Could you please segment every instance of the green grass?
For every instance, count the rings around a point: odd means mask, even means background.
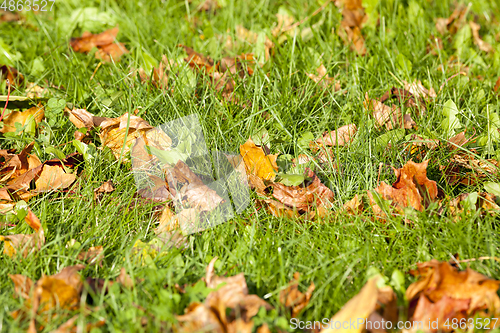
[[[495,35],[500,32],[498,7],[494,2],[474,1],[468,18],[481,23],[480,35],[498,51],[488,55],[476,48],[470,37],[457,44],[458,36],[443,37],[444,48],[435,56],[427,52],[431,34],[438,35],[434,25],[436,17],[449,17],[453,9],[450,1],[366,1],[371,17],[379,13],[379,25],[370,24],[363,29],[368,51],[366,57],[360,57],[346,47],[336,33],[342,13],[332,4],[300,27],[305,28],[324,20],[308,41],[294,35],[275,47],[275,55],[251,76],[238,83],[235,94],[247,107],[222,102],[218,93],[198,79],[185,65],[173,81],[174,91],[168,94],[142,83],[130,73],[133,68],[143,67],[147,70],[165,54],[173,60],[183,56],[177,44],[181,43],[215,59],[244,52],[260,52],[253,45],[242,45],[236,50],[225,50],[223,36],[234,33],[236,25],[241,24],[253,31],[269,34],[281,5],[299,20],[314,12],[322,3],[299,1],[225,1],[225,5],[214,14],[196,12],[197,3],[178,1],[56,1],[53,11],[38,15],[28,13],[25,24],[0,23],[0,46],[16,58],[9,63],[24,73],[27,81],[51,87],[49,97],[56,97],[100,116],[115,117],[140,108],[139,115],[155,126],[196,112],[199,116],[209,148],[236,152],[251,134],[265,128],[270,133],[272,153],[287,153],[295,156],[303,152],[296,143],[304,132],[311,131],[315,137],[346,124],[355,123],[360,131],[349,148],[334,148],[336,168],[329,167],[320,176],[334,190],[337,208],[354,195],[376,187],[379,163],[400,167],[411,158],[406,137],[386,149],[377,145],[376,138],[385,132],[376,129],[372,119],[362,104],[365,92],[377,98],[393,86],[401,87],[398,81],[419,79],[436,90],[457,70],[444,73],[437,68],[442,64],[446,69],[453,55],[470,68],[470,75],[452,78],[428,107],[426,115],[415,119],[418,130],[407,130],[405,134],[418,134],[445,141],[446,137],[441,127],[443,103],[452,98],[460,110],[460,121],[469,133],[486,134],[489,126],[487,112],[498,112],[498,98],[492,89],[500,73],[500,44],[495,41]],[[332,317],[366,282],[368,268],[374,267],[389,278],[395,269],[405,272],[416,267],[416,263],[434,258],[446,261],[457,253],[461,259],[500,255],[496,216],[464,215],[458,221],[426,211],[417,213],[407,225],[402,217],[391,218],[385,223],[370,220],[368,214],[356,217],[337,215],[316,222],[272,217],[254,204],[255,194],[250,205],[240,216],[209,230],[189,236],[187,249],[172,248],[154,260],[154,267],[135,262],[131,250],[137,239],[146,242],[153,238],[156,219],[152,213],[154,205],[138,201],[129,163],[118,163],[104,151],[98,151],[95,158],[85,162],[84,170],[70,193],[51,193],[33,198],[28,204],[44,225],[47,241],[40,252],[25,259],[0,256],[0,332],[26,331],[28,323],[13,320],[8,313],[21,307],[22,301],[13,297],[14,289],[8,274],[23,274],[35,280],[80,262],[75,257],[82,250],[101,245],[105,248],[104,266],[88,266],[82,276],[114,280],[123,266],[133,277],[146,279],[139,287],[129,292],[112,287],[108,294],[93,296],[92,303],[99,309],[81,321],[94,321],[102,317],[107,320],[101,331],[161,331],[174,323],[174,314],[181,314],[191,301],[203,299],[199,290],[180,295],[174,286],[194,283],[204,276],[205,266],[217,255],[216,274],[229,276],[244,272],[251,293],[264,297],[278,310],[265,319],[274,324],[289,319],[278,303],[278,294],[296,271],[301,273],[301,290],[305,290],[312,280],[317,287],[300,320],[319,320]],[[68,40],[89,29],[96,34],[117,24],[121,27],[118,38],[131,52],[118,63],[101,65],[92,55],[76,54],[68,48]],[[55,157],[45,149],[58,146],[66,155],[77,150],[70,142],[76,129],[65,117],[57,125],[38,135],[35,151],[42,161]],[[483,190],[482,186],[448,186],[438,166],[447,164],[450,154],[445,148],[423,154],[430,160],[428,175],[447,196]],[[307,76],[322,62],[341,83],[342,91],[322,91]],[[78,25],[70,16],[76,9],[95,7],[100,20]],[[493,278],[500,278],[499,262],[477,261],[470,264],[473,269]],[[93,200],[93,190],[111,178],[118,189],[99,203]],[[21,148],[33,139],[26,136],[0,137],[2,148]],[[469,145],[483,158],[496,158],[498,152],[494,141],[489,152],[476,142]],[[25,224],[10,221],[18,226],[0,228],[0,234],[32,233]],[[391,183],[396,179],[390,168],[383,168],[380,179]],[[56,320],[44,328],[48,332],[64,322]],[[73,238],[82,245],[77,248],[64,247]],[[141,317],[147,315],[151,320],[146,328],[141,327]],[[411,68],[402,66],[404,57],[411,62]],[[25,95],[23,86],[12,95]],[[0,95],[6,95],[7,91],[2,81]],[[406,287],[414,280],[405,274]],[[403,306],[403,294],[398,291],[399,302]],[[490,181],[498,181],[498,175],[490,175]],[[44,67],[36,70],[35,59]],[[0,51],[0,63],[7,61]],[[197,18],[198,26],[188,21]]]

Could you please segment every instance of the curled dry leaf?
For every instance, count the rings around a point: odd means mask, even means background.
[[[362,56],[366,54],[366,48],[364,38],[361,32],[362,25],[365,23],[368,18],[364,11],[361,0],[343,0],[344,6],[342,12],[343,18],[341,22],[341,26],[338,32],[346,45],[350,45],[351,49],[355,51]]]
[[[427,168],[429,160],[420,163],[416,163],[410,160],[402,168],[398,169],[393,168],[394,172],[397,177],[397,181],[390,186],[382,181],[378,187],[374,189],[383,199],[392,201],[391,205],[401,212],[406,207],[412,207],[417,210],[421,211],[432,201],[437,198],[437,182],[427,179]],[[368,195],[372,208],[376,211],[380,210],[375,201],[372,193],[368,190]]]
[[[83,261],[84,261],[89,265],[98,265],[102,267],[102,261],[104,257],[104,250],[102,246],[98,246],[96,247],[90,247],[88,251],[83,251],[78,254],[77,259]]]
[[[318,75],[314,74],[306,73],[308,77],[318,84],[321,87],[325,89],[331,89],[334,91],[338,91],[341,89],[340,84],[339,82],[334,79],[336,78],[329,77],[329,76],[325,67],[322,63],[316,70]]]
[[[104,182],[101,186],[95,189],[94,190],[94,198],[97,200],[101,200],[105,194],[114,192],[115,190],[115,188],[113,183],[111,180],[107,180],[109,181]]]
[[[450,331],[450,327],[443,326],[448,318],[450,322],[454,319],[473,318],[477,315],[488,313],[488,317],[497,317],[500,313],[500,299],[497,294],[500,281],[491,279],[469,268],[464,271],[460,271],[447,262],[440,262],[434,259],[428,262],[417,264],[417,269],[410,272],[412,275],[420,277],[417,281],[410,285],[406,291],[406,296],[410,303],[410,320],[423,321],[424,332]],[[437,328],[429,324],[436,321],[440,324]]]
[[[423,86],[420,80],[416,80],[412,83],[409,83],[405,81],[403,81],[404,86],[404,90],[405,90],[411,93],[412,95],[422,99],[427,100],[431,98],[435,98],[438,96],[437,95],[433,88],[428,89]]]
[[[92,34],[88,32],[83,33],[82,37],[76,38],[71,38],[70,45],[75,52],[86,53],[90,52],[94,47],[98,49],[95,55],[96,58],[105,61],[111,61],[111,59],[118,61],[121,56],[129,52],[125,47],[123,43],[115,43],[116,37],[119,31],[119,27],[118,26],[98,34]]]
[[[25,221],[36,233],[28,235],[23,234],[19,234],[7,236],[0,236],[0,241],[4,241],[4,254],[5,254],[12,258],[18,253],[21,253],[24,258],[25,258],[30,254],[37,251],[40,251],[41,247],[45,244],[45,240],[44,231],[42,227],[41,223],[37,216],[28,208],[26,218],[25,216]]]
[[[187,201],[190,205],[191,208],[198,212],[205,211],[210,211],[214,209],[223,202],[223,199],[213,190],[203,183],[203,182],[195,173],[190,170],[189,166],[182,161],[180,159],[173,168],[166,169],[166,177],[169,185],[169,189],[173,196],[180,202]]]
[[[38,157],[35,155],[31,155],[30,153],[34,146],[34,141],[25,147],[19,154],[15,154],[15,149],[4,149],[0,150],[0,183],[7,183],[25,173],[30,170],[35,168],[42,164]]]
[[[220,62],[216,63],[209,57],[203,55],[186,46],[181,44],[177,46],[184,48],[188,56],[185,60],[191,68],[200,72],[208,77],[210,85],[216,90],[221,92],[222,96],[225,99],[229,101],[233,100],[233,94],[236,83],[232,77],[237,74],[242,78],[253,73],[253,68],[252,66],[255,62],[252,54],[242,54],[236,57],[224,57]]]
[[[334,131],[324,133],[322,138],[316,140],[316,144],[320,145],[331,146],[343,146],[348,144],[353,141],[355,136],[357,132],[357,128],[355,124],[348,124],[350,125],[345,125],[341,127]]]
[[[27,124],[30,121],[34,121],[37,126],[43,119],[45,115],[44,111],[44,107],[40,104],[25,111],[13,111],[5,115],[2,121],[3,126],[0,130],[0,134],[1,133],[17,132],[16,131],[15,123],[19,123],[23,126]]]
[[[171,69],[173,62],[169,61],[167,57],[164,54],[158,68],[153,68],[152,77],[141,68],[138,71],[138,73],[142,83],[150,82],[157,88],[165,90],[168,88],[169,77],[166,71]]]
[[[329,322],[331,324],[339,322],[354,322],[365,321],[360,325],[354,325],[354,328],[344,331],[354,333],[361,333],[365,331],[365,324],[368,320],[372,323],[373,327],[384,327],[383,322],[389,321],[393,322],[398,319],[397,301],[396,296],[391,287],[387,286],[381,288],[377,287],[377,282],[380,276],[375,276],[366,283],[359,293],[346,303],[339,312],[337,312]],[[321,333],[332,333],[342,331],[331,325],[321,330]],[[373,330],[368,330],[371,332],[377,332]]]
[[[473,185],[480,181],[489,177],[493,174],[494,175],[498,174],[499,161],[492,159],[476,159],[474,155],[470,154],[455,154],[450,160],[448,166],[441,166],[440,168],[443,172],[448,183],[452,185],[458,183],[466,185]]]
[[[37,192],[46,192],[59,189],[64,189],[70,186],[76,179],[76,174],[66,173],[62,165],[54,165],[52,166],[47,164],[43,166],[38,178],[35,182]]]
[[[147,152],[146,146],[154,146],[163,149],[169,149],[172,142],[171,138],[162,131],[152,127],[148,122],[141,118],[131,114],[129,120],[129,113],[126,113],[120,117],[114,118],[99,117],[95,116],[84,109],[74,109],[69,112],[69,120],[78,128],[90,128],[100,127],[99,135],[102,145],[110,148],[117,159],[121,156],[123,147],[123,155],[126,155],[130,150],[131,145],[135,143],[134,149],[140,149],[144,151],[140,159],[136,159],[137,162],[148,163],[153,159],[152,155]],[[123,158],[124,162],[128,158]]]
[[[214,265],[216,258],[214,258],[207,267],[207,271],[205,279],[206,286],[215,290],[209,293],[203,303],[193,303],[189,305],[184,314],[176,317],[183,332],[198,332],[202,329],[210,328],[210,331],[223,333],[252,332],[253,324],[252,318],[258,313],[260,308],[263,307],[267,310],[273,309],[270,305],[256,295],[249,295],[247,285],[243,273],[230,277],[220,277],[215,275],[214,270]]]
[[[493,47],[489,44],[480,38],[479,34],[480,26],[480,25],[472,21],[469,21],[469,26],[470,26],[473,37],[474,42],[479,48],[481,50],[488,53],[494,51]]]
[[[84,265],[68,266],[53,276],[42,276],[34,285],[29,278],[19,275],[10,276],[15,286],[16,291],[23,290],[20,294],[25,300],[23,308],[12,313],[12,315],[15,319],[20,318],[24,319],[30,317],[30,321],[29,332],[37,332],[35,319],[42,319],[46,322],[52,319],[53,315],[52,310],[59,309],[71,310],[77,308],[80,301],[80,296],[83,286],[82,280],[78,272],[84,268]],[[32,291],[27,290],[28,287],[32,287]]]
[[[477,210],[481,210],[482,214],[487,214],[494,215],[500,213],[500,207],[496,203],[496,196],[492,194],[483,192],[481,193],[463,193],[449,201],[446,205],[441,204],[440,211],[442,211],[446,207],[453,217],[457,218],[459,214],[460,214],[467,210],[473,209]],[[471,207],[471,202],[475,202],[475,205]]]
[[[466,16],[468,12],[468,8],[462,5],[458,5],[449,18],[438,18],[436,22],[436,29],[441,35],[445,35],[447,32],[452,35],[456,34],[457,31],[462,27],[463,27],[466,21]]]
[[[287,186],[281,183],[274,183],[271,185],[273,188],[273,197],[286,206],[292,209],[295,209],[302,213],[313,210],[317,207],[322,206],[327,206],[329,209],[334,197],[334,193],[327,187],[326,187],[312,170],[306,169],[307,175],[312,180],[309,185],[305,186],[301,185],[297,186]]]
[[[278,171],[278,167],[276,163],[277,155],[266,155],[262,147],[255,145],[255,144],[250,137],[245,144],[240,146],[240,153],[243,158],[247,172],[248,174],[252,174],[257,176],[262,179],[272,181],[275,179],[276,173],[274,172]]]
[[[365,96],[364,107],[373,112],[373,117],[375,118],[376,126],[380,128],[384,127],[389,130],[396,128],[405,128],[410,129],[416,126],[416,124],[413,120],[409,114],[402,115],[401,109],[393,104],[391,108],[377,100],[369,98],[367,92]]]
[[[308,304],[316,285],[312,282],[305,293],[300,292],[298,288],[300,275],[298,272],[295,272],[293,276],[293,280],[291,280],[288,287],[280,292],[279,296],[279,300],[286,308],[290,309],[293,318],[297,318],[297,317],[301,310],[305,308]]]

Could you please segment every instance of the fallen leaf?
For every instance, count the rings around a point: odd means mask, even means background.
[[[462,5],[458,5],[449,18],[438,18],[436,22],[436,28],[438,32],[442,35],[444,35],[448,32],[450,35],[454,35],[460,28],[464,26],[467,13],[468,13],[468,7]]]
[[[318,84],[321,87],[325,89],[332,89],[333,91],[337,91],[341,90],[340,83],[333,78],[329,77],[329,76],[325,67],[322,63],[316,70],[318,74],[314,74],[306,73],[308,77]]]
[[[37,126],[43,119],[45,117],[44,108],[40,103],[39,105],[24,111],[13,111],[5,115],[2,121],[3,125],[2,129],[0,129],[0,133],[16,132],[15,124],[20,123],[23,127],[30,121],[34,121]]]
[[[70,186],[76,179],[76,175],[72,174],[66,173],[62,165],[44,165],[40,174],[38,178],[35,182],[37,192],[46,192],[55,190],[60,189],[64,189]]]
[[[489,278],[468,268],[464,271],[459,271],[447,262],[440,262],[434,259],[428,262],[417,264],[417,269],[409,272],[419,278],[406,289],[406,296],[410,303],[410,320],[423,320],[425,332],[451,331],[449,327],[443,326],[447,319],[453,319],[472,318],[486,310],[489,316],[496,317],[500,312],[500,299],[497,294],[500,282]],[[436,328],[429,326],[427,322],[439,320],[439,326]]]
[[[27,214],[24,220],[36,233],[28,235],[23,234],[19,234],[7,236],[0,236],[0,241],[4,241],[4,254],[5,254],[12,258],[19,252],[25,258],[33,252],[40,251],[42,246],[45,244],[45,240],[44,231],[42,227],[41,223],[37,216],[27,207]]]
[[[383,322],[390,318],[397,318],[396,296],[391,287],[386,286],[381,288],[377,287],[377,283],[381,276],[375,276],[366,283],[357,295],[347,302],[329,321],[330,325],[319,332],[324,333],[344,332],[355,333],[360,333],[369,329],[365,326],[368,318],[374,327],[384,327]],[[353,322],[357,324],[341,329],[335,328],[334,323],[346,323]],[[381,304],[385,306],[384,311],[380,308]],[[374,329],[368,330],[374,333]]]
[[[320,145],[331,146],[343,146],[348,144],[353,141],[355,136],[357,132],[357,128],[355,124],[348,124],[350,125],[345,125],[341,127],[334,131],[324,133],[322,138],[316,140],[316,144]]]
[[[362,25],[366,22],[368,18],[364,11],[361,0],[345,0],[343,3],[344,6],[342,12],[343,19],[342,19],[340,28],[338,31],[340,36],[346,45],[350,45],[351,49],[355,51],[362,56],[366,54],[366,48],[364,38],[361,32]]]
[[[119,27],[118,26],[98,34],[92,34],[88,32],[83,33],[82,37],[76,38],[71,38],[70,45],[75,52],[88,53],[94,48],[98,49],[95,55],[96,58],[105,61],[111,61],[111,58],[116,61],[124,54],[128,52],[123,43],[116,43],[116,37],[119,31]]]
[[[305,308],[308,304],[316,285],[312,282],[305,293],[303,293],[298,290],[299,278],[300,276],[298,272],[295,272],[293,277],[286,289],[285,289],[280,292],[279,299],[280,303],[284,305],[287,308],[291,310],[292,318],[297,318],[297,317],[301,310]]]
[[[113,183],[110,179],[109,181],[104,182],[101,186],[95,189],[94,190],[94,199],[99,200],[101,200],[105,194],[114,192],[115,190],[115,188]]]
[[[390,107],[384,104],[377,100],[373,99],[369,99],[367,92],[365,96],[364,107],[373,112],[373,116],[375,119],[375,123],[378,128],[384,127],[389,130],[396,128],[407,128],[412,129],[416,124],[408,113],[403,116],[400,108],[394,105]]]
[[[469,21],[469,26],[470,26],[473,37],[474,42],[479,48],[481,50],[488,53],[494,51],[493,47],[489,44],[482,40],[479,35],[480,25],[472,21]]]
[[[84,261],[89,265],[98,265],[102,267],[102,261],[104,257],[104,250],[102,246],[98,246],[96,247],[90,247],[88,251],[83,251],[78,254],[77,259],[83,261]]]
[[[80,296],[83,285],[78,271],[82,270],[86,266],[82,265],[71,266],[66,267],[56,274],[51,276],[47,276],[43,275],[33,286],[33,291],[21,293],[27,299],[24,303],[24,307],[12,314],[15,319],[19,317],[23,318],[30,317],[30,323],[28,332],[37,332],[36,323],[36,319],[46,322],[53,318],[52,310],[59,308],[70,310],[78,307],[80,300]],[[24,289],[33,283],[23,284],[23,275],[10,276],[17,290]],[[30,278],[26,278],[25,281]]]
[[[287,186],[281,183],[274,183],[270,185],[273,187],[273,197],[286,206],[293,209],[296,209],[300,212],[307,212],[313,210],[317,207],[322,206],[327,206],[329,209],[334,199],[334,193],[322,183],[312,170],[306,169],[307,177],[311,178],[311,183],[307,186]]]
[[[243,158],[247,172],[248,174],[252,174],[257,176],[262,179],[272,181],[275,179],[276,173],[274,172],[278,171],[278,167],[276,163],[277,155],[266,155],[264,151],[261,147],[255,145],[255,144],[250,137],[245,144],[240,146],[240,153]]]
[[[257,296],[248,294],[248,288],[243,273],[230,277],[220,277],[215,275],[214,270],[214,264],[217,257],[208,264],[206,275],[204,279],[207,287],[215,290],[209,293],[203,303],[196,302],[189,305],[184,314],[176,317],[183,332],[197,332],[208,329],[214,332],[230,332],[234,333],[241,332],[252,332],[253,324],[252,318],[258,314],[260,308],[263,307],[267,310],[273,309],[268,303]]]
[[[421,211],[431,202],[437,197],[437,185],[435,181],[432,181],[427,178],[427,168],[429,160],[420,163],[416,163],[410,160],[402,168],[398,169],[393,168],[397,180],[390,186],[384,182],[381,182],[378,187],[374,189],[383,199],[392,201],[391,205],[401,211],[406,207],[412,207],[417,210]],[[368,191],[368,195],[372,208],[377,211],[380,209],[376,203],[371,192]]]

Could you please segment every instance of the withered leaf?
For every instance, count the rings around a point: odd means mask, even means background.
[[[446,262],[440,262],[434,259],[428,262],[417,264],[417,269],[409,272],[420,278],[408,287],[406,294],[407,298],[410,302],[410,320],[423,320],[425,329],[429,321],[439,320],[439,329],[446,331],[451,331],[443,325],[447,318],[472,318],[481,311],[487,310],[490,316],[497,316],[500,312],[500,299],[497,294],[500,281],[491,279],[469,268],[464,271],[460,271]],[[432,327],[431,333],[438,331]]]
[[[276,174],[275,172],[278,171],[278,167],[276,163],[277,155],[266,155],[263,149],[254,143],[250,137],[245,144],[240,146],[240,153],[243,158],[248,175],[249,174],[253,174],[264,180],[274,181]]]
[[[280,303],[291,310],[292,317],[296,318],[302,309],[304,309],[308,304],[316,285],[312,282],[305,293],[300,292],[298,289],[298,284],[300,276],[298,272],[295,272],[293,278],[293,280],[291,280],[288,287],[280,292],[279,299]]]
[[[334,146],[343,146],[353,141],[355,136],[357,132],[357,128],[355,124],[348,124],[350,125],[345,125],[333,131],[324,133],[322,138],[316,140],[317,145]]]
[[[83,33],[82,37],[76,38],[71,38],[70,45],[75,52],[87,53],[91,51],[94,47],[98,49],[95,55],[96,58],[105,61],[111,61],[111,59],[118,61],[121,56],[129,52],[125,47],[123,43],[116,43],[116,37],[119,31],[119,27],[118,26],[98,34],[92,34],[88,32]]]
[[[398,169],[393,168],[394,172],[397,177],[397,181],[390,186],[383,182],[374,190],[384,199],[392,201],[392,206],[401,211],[405,207],[412,207],[417,210],[421,211],[425,207],[433,200],[437,197],[437,182],[427,179],[427,168],[429,160],[420,163],[416,163],[410,160],[402,168]],[[368,190],[368,196],[374,210],[380,210],[374,199],[372,194]]]
[[[388,286],[380,288],[377,287],[377,281],[381,276],[375,276],[368,281],[357,295],[347,302],[339,312],[337,312],[329,322],[331,323],[338,322],[351,322],[363,319],[365,323],[369,317],[374,327],[383,327],[381,322],[387,321],[393,318],[397,318],[397,309],[396,296],[393,290]],[[365,325],[356,325],[352,328],[344,330],[347,332],[358,333],[365,331]],[[321,333],[332,333],[340,331],[330,325],[321,331]],[[381,308],[380,305],[384,305],[384,309]]]
[[[318,74],[314,74],[306,73],[308,77],[318,84],[321,87],[325,89],[331,89],[334,91],[338,91],[341,89],[340,84],[339,82],[335,80],[335,78],[330,77],[327,73],[326,67],[322,64],[316,69],[317,73]]]
[[[19,234],[7,236],[0,236],[0,241],[4,241],[4,254],[5,254],[12,258],[19,252],[21,253],[24,258],[25,258],[30,254],[36,251],[40,251],[41,247],[45,244],[45,237],[43,228],[39,219],[31,210],[32,209],[27,208],[27,214],[24,220],[36,233],[28,235],[23,234]]]
[[[0,129],[0,133],[16,132],[15,123],[19,123],[24,126],[30,121],[34,121],[37,126],[43,119],[45,117],[44,108],[40,103],[38,106],[35,106],[27,110],[23,111],[13,111],[5,115],[2,121],[3,125],[4,126]]]

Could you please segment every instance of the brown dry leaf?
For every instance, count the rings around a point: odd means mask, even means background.
[[[441,35],[445,35],[447,32],[453,35],[466,23],[465,19],[468,12],[468,8],[462,5],[458,5],[449,18],[438,18],[436,22],[436,29]]]
[[[2,9],[0,12],[0,22],[12,22],[19,21],[21,20],[21,16],[17,12],[13,12],[5,10]]]
[[[94,190],[94,199],[99,200],[101,200],[105,194],[114,192],[115,190],[115,188],[113,183],[111,180],[107,180],[109,181],[104,182],[101,186],[95,189]]]
[[[0,150],[0,183],[7,183],[11,180],[16,178],[23,174],[29,170],[33,169],[42,164],[36,155],[29,154],[34,146],[34,141],[25,147],[19,154],[15,154],[15,149]]]
[[[40,251],[41,247],[45,244],[45,240],[44,231],[42,227],[41,223],[37,216],[27,207],[27,214],[25,218],[25,222],[36,232],[33,234],[27,235],[23,234],[19,234],[7,236],[0,236],[0,241],[4,241],[4,254],[5,254],[12,258],[19,252],[21,252],[23,257],[25,258],[30,254],[36,251]]]
[[[364,105],[367,109],[372,111],[376,122],[376,126],[380,128],[385,126],[386,129],[389,130],[396,128],[405,128],[412,129],[416,124],[413,120],[409,114],[402,115],[401,109],[393,104],[392,108],[384,104],[377,100],[368,98],[368,93],[366,93],[365,98]]]
[[[179,44],[178,47],[183,47],[186,52],[188,56],[185,60],[191,68],[198,70],[203,70],[207,73],[211,73],[215,71],[215,65],[213,60],[209,57],[207,57],[195,51],[191,48],[181,44]]]
[[[419,280],[410,285],[405,293],[410,303],[410,320],[423,321],[425,332],[436,332],[440,329],[448,333],[451,328],[443,326],[447,319],[453,320],[453,318],[462,319],[474,318],[477,314],[481,315],[488,310],[488,316],[497,317],[500,313],[500,299],[497,294],[500,282],[489,278],[468,268],[464,271],[459,271],[447,262],[440,262],[434,259],[428,262],[417,264],[417,269],[409,272],[414,276],[418,276]],[[439,321],[439,327],[428,326],[430,321]]]
[[[334,131],[324,133],[322,138],[318,139],[315,143],[319,145],[332,146],[343,146],[348,144],[353,141],[355,136],[357,132],[357,128],[355,124],[349,124],[341,127]]]
[[[498,174],[499,160],[487,159],[481,160],[477,159],[471,154],[464,154],[463,153],[454,155],[449,161],[448,166],[441,166],[440,168],[443,172],[448,183],[452,185],[459,183],[466,185],[473,185],[490,176],[493,174]]]
[[[95,55],[96,58],[105,61],[111,61],[112,57],[116,62],[124,54],[129,52],[122,43],[115,43],[116,37],[119,31],[119,27],[118,26],[98,34],[92,34],[88,32],[83,33],[82,37],[76,38],[71,38],[70,45],[75,52],[86,53],[90,52],[95,46],[98,50]]]
[[[84,265],[68,266],[57,274],[50,276],[43,275],[34,285],[34,289],[32,293],[25,293],[30,295],[24,304],[23,308],[17,311],[12,314],[15,319],[19,317],[24,318],[29,317],[31,318],[28,332],[37,332],[35,319],[37,314],[43,316],[44,321],[50,321],[53,315],[46,312],[59,308],[69,310],[74,309],[78,306],[83,285],[78,271],[84,269]],[[10,277],[16,286],[16,290],[21,289],[26,287],[26,285],[18,285],[22,280],[20,275]]]
[[[397,181],[390,186],[384,182],[381,182],[378,187],[374,189],[384,200],[392,200],[391,205],[401,212],[406,207],[412,207],[417,210],[421,211],[432,201],[437,197],[437,185],[435,181],[432,181],[427,178],[427,168],[429,160],[420,163],[416,163],[410,160],[402,168],[398,169],[393,168],[394,172],[397,177]],[[380,209],[376,203],[370,191],[368,191],[368,196],[373,209],[377,212]]]
[[[37,192],[46,192],[59,189],[64,189],[70,186],[76,179],[76,175],[66,173],[62,165],[55,165],[53,166],[45,164],[38,178],[35,182]]]
[[[470,26],[473,37],[474,42],[479,48],[481,50],[488,53],[494,51],[493,47],[489,44],[482,40],[479,35],[480,25],[472,21],[469,21],[469,26]]]
[[[383,324],[384,321],[393,320],[398,318],[396,296],[393,290],[388,286],[380,288],[377,287],[377,282],[380,277],[376,276],[368,281],[358,294],[346,303],[341,310],[334,315],[329,322],[332,324],[338,322],[342,323],[357,322],[362,319],[366,323],[368,318],[374,327],[385,327]],[[337,332],[354,333],[361,333],[365,331],[365,325],[355,325],[348,328],[337,329],[331,325],[320,332],[322,333],[333,333]]]
[[[236,83],[232,77],[237,74],[242,78],[253,73],[253,68],[252,66],[255,62],[252,54],[242,54],[236,57],[224,57],[220,62],[216,63],[209,57],[203,55],[186,46],[179,44],[178,46],[184,48],[188,56],[185,60],[192,69],[198,71],[207,77],[209,83],[215,90],[219,91],[224,99],[228,101],[236,101],[233,95]]]
[[[332,89],[333,91],[337,91],[341,90],[340,83],[333,78],[329,77],[329,76],[325,67],[322,63],[316,70],[318,74],[314,74],[306,73],[308,77],[318,84],[321,87],[325,89]]]
[[[436,98],[437,96],[436,92],[435,91],[432,87],[429,89],[425,88],[422,84],[420,80],[416,80],[412,83],[409,83],[403,80],[404,88],[404,89],[408,91],[415,96],[419,98],[424,98],[422,99],[427,100],[431,98]]]
[[[211,211],[224,201],[216,192],[203,183],[203,182],[195,173],[191,171],[188,165],[181,160],[179,160],[173,168],[167,168],[165,172],[169,187],[169,189],[173,196],[177,198],[182,198],[181,201],[186,201],[190,204],[190,208],[194,209],[198,212],[205,211]]]
[[[153,68],[152,77],[141,68],[138,71],[138,73],[142,83],[151,82],[156,88],[165,90],[168,89],[168,85],[169,79],[168,75],[166,71],[171,69],[174,65],[173,61],[169,61],[167,57],[164,54],[158,68]]]
[[[288,287],[280,292],[279,299],[280,303],[290,310],[293,318],[297,318],[297,317],[301,310],[305,308],[308,304],[310,299],[315,288],[314,282],[312,282],[305,293],[300,292],[298,289],[300,274],[296,271],[293,276],[293,280],[291,280]]]
[[[352,199],[346,202],[343,206],[343,208],[348,214],[353,215],[357,215],[361,213],[364,209],[364,205],[362,201],[360,199],[360,195],[359,197],[357,193]]]
[[[312,170],[306,168],[307,176],[312,180],[309,185],[303,186],[304,184],[297,186],[289,186],[279,183],[274,183],[270,185],[273,187],[273,197],[286,206],[292,209],[297,210],[301,213],[305,212],[314,211],[315,208],[322,206],[326,206],[326,208],[330,208],[334,198],[334,193],[329,188],[325,186]]]
[[[255,145],[255,144],[250,137],[245,144],[240,146],[240,153],[243,158],[248,175],[249,174],[253,174],[264,180],[274,181],[278,167],[276,163],[277,155],[266,155],[262,147]]]
[[[178,221],[174,218],[175,214],[168,206],[165,206],[164,210],[163,210],[159,220],[159,224],[157,228],[154,230],[157,235],[162,233],[166,231],[167,232],[169,232],[179,228]]]
[[[16,68],[5,65],[1,65],[3,66],[0,66],[0,83],[4,80],[9,80],[10,85],[14,86],[18,86],[22,84],[24,80],[24,77]]]
[[[3,129],[0,129],[0,133],[16,132],[15,123],[19,123],[24,126],[32,119],[34,120],[37,125],[42,121],[45,115],[44,112],[44,107],[40,104],[25,111],[13,111],[8,114],[4,117],[2,121],[3,125]]]
[[[253,327],[252,317],[256,316],[261,306],[268,310],[273,309],[270,305],[256,295],[249,295],[245,279],[243,273],[230,277],[219,277],[214,274],[214,266],[217,256],[208,265],[205,280],[206,286],[215,290],[208,295],[203,303],[193,303],[185,310],[186,314],[176,317],[183,332],[197,332],[208,329],[212,332],[218,332],[222,333],[227,332],[251,332]],[[229,307],[230,311],[226,311]]]
[[[141,142],[135,144],[134,149],[142,149],[146,152],[144,156],[151,156],[143,162],[146,163],[153,158],[147,151],[143,149],[145,145],[150,146],[152,145],[160,149],[169,149],[172,142],[170,138],[162,131],[152,127],[149,123],[141,118],[134,115],[130,115],[126,113],[120,117],[114,118],[99,117],[95,116],[84,109],[76,109],[68,111],[70,121],[78,128],[90,128],[100,127],[99,136],[103,146],[109,147],[118,160],[121,155],[126,136],[126,142],[123,154],[125,155],[130,151],[130,147],[136,140]]]
[[[104,257],[104,250],[102,246],[98,246],[96,247],[90,247],[88,251],[83,251],[78,254],[77,259],[83,261],[84,261],[89,265],[98,265],[102,267],[102,261]]]
[[[366,54],[366,48],[364,39],[361,32],[362,25],[366,22],[368,18],[364,11],[361,0],[345,0],[342,12],[343,18],[341,22],[341,26],[338,32],[346,45],[350,45],[351,49],[355,51],[362,56]]]
[[[148,131],[152,129],[152,126],[140,117],[126,113],[119,118],[108,118],[100,124],[101,129],[99,135],[103,146],[106,146],[110,148],[117,159],[119,159],[122,153],[123,148],[123,155],[125,155],[130,151],[130,147],[136,139],[143,135]],[[123,147],[125,142],[125,148]],[[128,132],[127,129],[127,124],[128,126]]]

